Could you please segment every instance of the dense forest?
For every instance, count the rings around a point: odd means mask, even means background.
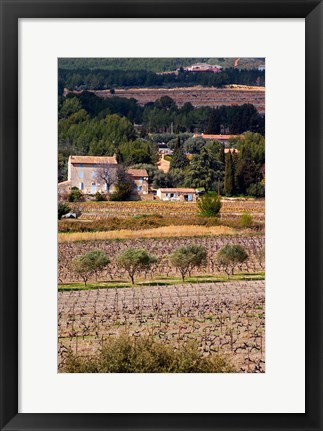
[[[254,69],[249,70],[247,69],[229,68],[217,73],[211,72],[188,72],[181,69],[176,73],[159,74],[148,70],[114,70],[92,69],[67,69],[59,68],[58,73],[58,89],[59,95],[62,95],[64,88],[71,90],[103,90],[110,89],[112,92],[114,88],[141,87],[186,87],[198,85],[209,87],[222,87],[226,85],[237,84],[255,86],[265,86],[265,72]]]
[[[195,63],[201,63],[217,64],[225,68],[232,67],[236,64],[239,69],[254,69],[265,62],[265,58],[249,58],[245,57],[240,59],[232,58],[59,58],[58,65],[60,69],[70,69],[68,70],[85,69],[117,70],[130,71],[143,70],[157,72],[174,71],[181,67],[185,67]]]
[[[144,167],[148,170],[151,184],[156,188],[165,186],[170,187],[188,186],[197,188],[202,187],[206,190],[218,189],[229,196],[240,194],[259,196],[264,195],[263,176],[263,168],[265,159],[264,128],[264,116],[260,115],[253,105],[232,106],[224,106],[214,109],[207,107],[194,108],[190,103],[186,103],[180,109],[170,97],[165,96],[142,107],[133,99],[126,99],[115,97],[104,99],[88,92],[84,92],[78,95],[71,94],[59,98],[58,125],[58,181],[66,180],[68,156],[72,154],[87,155],[116,155],[118,162],[126,166]],[[194,138],[193,132],[244,134],[242,138],[232,139],[231,144],[238,152],[225,155],[223,146],[216,141],[205,140],[200,137]],[[174,150],[169,173],[160,172],[156,165],[159,158],[157,142],[168,142],[168,146]],[[170,130],[170,125],[175,133],[171,134],[162,133]],[[134,123],[141,124],[139,129]]]
[[[102,98],[90,92],[83,92],[79,94],[69,94],[65,97],[59,97],[59,111],[60,129],[65,131],[77,122],[80,135],[83,133],[81,128],[91,129],[108,115],[117,114],[128,119],[130,123],[142,125],[142,138],[147,133],[163,133],[172,129],[176,133],[190,133],[197,132],[238,134],[248,131],[256,132],[264,135],[265,119],[264,115],[258,113],[255,107],[251,103],[238,106],[222,106],[215,109],[208,106],[194,107],[188,102],[179,108],[170,97],[164,96],[154,102],[150,102],[143,106],[138,105],[137,100],[118,97]]]

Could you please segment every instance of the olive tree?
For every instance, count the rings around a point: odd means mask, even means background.
[[[157,257],[148,253],[146,250],[137,248],[129,248],[123,252],[119,255],[117,259],[117,263],[119,267],[124,269],[128,274],[131,280],[133,286],[135,282],[134,277],[136,273],[150,268],[152,264],[157,263]]]
[[[248,254],[244,248],[240,245],[233,245],[227,244],[220,249],[216,255],[216,259],[217,263],[223,267],[228,276],[234,274],[234,270],[237,265],[244,262],[249,258]]]
[[[82,255],[76,256],[72,261],[72,265],[73,271],[77,274],[83,279],[85,288],[88,280],[91,275],[96,274],[104,269],[110,262],[109,258],[108,258],[103,250],[93,250]]]
[[[193,244],[192,245],[186,246],[181,247],[174,251],[170,256],[170,261],[173,266],[180,272],[183,282],[184,282],[186,274],[191,272],[195,267],[199,267],[206,261],[207,255],[206,249],[202,246]]]

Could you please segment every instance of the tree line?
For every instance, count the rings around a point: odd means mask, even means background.
[[[169,259],[171,263],[181,275],[182,282],[184,282],[186,276],[191,274],[193,270],[206,264],[207,254],[206,248],[200,245],[193,244],[180,247],[170,254]],[[140,248],[129,248],[117,256],[117,263],[120,268],[127,272],[133,286],[135,283],[135,278],[136,274],[149,269],[158,262],[158,258],[145,250]],[[99,272],[103,271],[111,262],[103,250],[98,249],[76,256],[72,261],[72,268],[75,273],[83,279],[84,287],[87,287],[87,282],[91,276],[97,276]],[[227,244],[220,249],[216,254],[216,260],[218,263],[228,275],[233,275],[235,267],[248,259],[248,254],[244,248],[240,245],[231,245]]]
[[[224,106],[214,109],[207,107],[195,108],[189,103],[180,108],[176,104],[170,97],[165,96],[140,108],[135,100],[118,98],[102,99],[91,93],[85,92],[79,95],[69,95],[59,100],[58,123],[58,181],[64,181],[67,176],[67,162],[69,155],[116,156],[118,163],[127,167],[142,167],[147,169],[151,183],[154,188],[187,186],[185,187],[203,188],[207,191],[216,191],[229,196],[240,194],[248,194],[261,197],[264,192],[263,182],[264,148],[264,117],[259,114],[253,105]],[[205,131],[212,133],[225,130],[235,134],[245,133],[242,139],[232,139],[230,145],[238,150],[236,154],[224,156],[224,148],[220,143],[193,136],[192,130]],[[165,140],[173,151],[170,173],[165,173],[156,168],[159,157],[157,143]],[[157,132],[166,125],[173,123],[177,134],[151,134],[148,130]],[[134,119],[142,120],[142,127],[138,130],[133,123]]]
[[[160,74],[147,70],[115,70],[93,69],[86,69],[80,68],[71,70],[71,69],[58,68],[58,94],[62,96],[64,88],[71,90],[104,90],[117,88],[142,87],[174,87],[202,85],[208,87],[221,87],[235,84],[255,86],[265,86],[265,72],[257,69],[246,69],[228,68],[218,73],[210,72],[190,72],[186,71],[181,67],[177,73]]]

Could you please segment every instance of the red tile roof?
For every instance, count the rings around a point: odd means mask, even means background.
[[[127,172],[131,175],[137,177],[148,177],[148,174],[146,170],[144,169],[128,169]]]
[[[70,160],[72,164],[76,163],[87,164],[117,164],[117,160],[114,156],[110,157],[104,156],[70,156]]]
[[[239,138],[243,139],[243,135],[234,135],[216,134],[205,134],[201,133],[203,134],[194,134],[193,137],[201,137],[204,139],[224,140],[228,140],[234,138]]]
[[[163,193],[172,193],[176,192],[183,193],[195,193],[195,189],[189,188],[162,188],[159,190]]]

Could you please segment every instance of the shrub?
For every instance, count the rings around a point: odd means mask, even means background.
[[[70,206],[67,203],[61,202],[58,205],[58,219],[60,220],[62,216],[70,212],[71,210]]]
[[[131,280],[132,285],[134,285],[134,277],[136,273],[146,269],[150,269],[151,265],[157,262],[157,257],[149,254],[146,250],[137,248],[129,248],[117,257],[117,261],[118,265],[122,268],[126,270]]]
[[[176,348],[161,341],[155,341],[152,337],[146,336],[134,337],[124,333],[119,336],[108,339],[95,357],[87,358],[78,357],[70,351],[66,359],[64,371],[70,373],[227,373],[235,371],[234,367],[230,364],[226,358],[218,355],[214,355],[204,356],[198,349],[197,343],[193,342],[188,342]]]
[[[77,202],[83,200],[83,194],[81,190],[80,190],[76,187],[72,187],[71,191],[68,196],[68,201],[71,202]]]
[[[253,183],[248,187],[247,192],[248,195],[258,197],[264,197],[265,195],[265,189],[264,184],[260,183]]]
[[[253,223],[252,217],[249,212],[244,211],[241,215],[240,219],[240,223],[242,228],[248,228],[252,226],[252,221]]]
[[[106,200],[106,196],[103,194],[99,192],[96,192],[95,196],[95,200],[99,202],[101,201],[105,201]]]
[[[228,274],[228,279],[230,272],[233,276],[235,266],[246,261],[249,257],[246,251],[242,246],[238,245],[231,245],[227,244],[220,249],[216,256],[216,259],[219,264],[224,267],[225,272]]]
[[[170,261],[173,266],[178,269],[181,275],[183,283],[187,273],[190,273],[194,267],[198,267],[202,265],[206,260],[207,254],[206,249],[202,246],[196,245],[192,244],[194,245],[184,246],[179,248],[173,252],[170,256]]]
[[[197,203],[200,213],[201,216],[212,217],[217,217],[219,213],[222,206],[221,199],[215,192],[208,192],[199,199]]]

